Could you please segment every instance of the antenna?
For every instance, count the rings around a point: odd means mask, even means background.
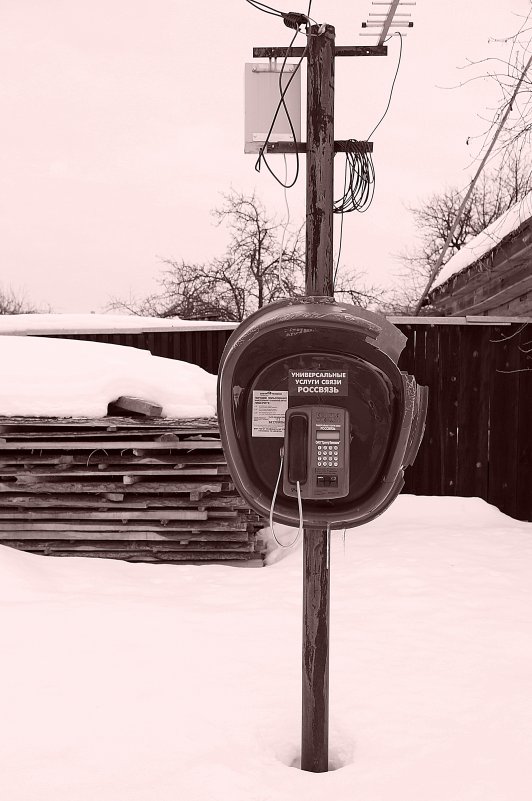
[[[387,3],[386,0],[373,0],[372,6],[388,6],[387,10],[382,12],[370,13],[367,16],[379,18],[374,20],[368,20],[362,23],[362,28],[379,28],[374,32],[364,32],[359,35],[364,36],[379,36],[378,45],[383,44],[389,32],[390,28],[413,28],[413,22],[405,19],[395,21],[398,17],[410,17],[411,13],[396,13],[398,6],[415,6],[417,2],[403,2],[403,0],[391,0]]]

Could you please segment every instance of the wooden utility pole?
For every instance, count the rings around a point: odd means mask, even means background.
[[[318,34],[319,26],[312,26],[308,39],[307,66],[307,121],[306,254],[306,295],[333,296],[333,202],[334,132],[334,86],[335,32],[333,26],[325,25],[323,33]]]
[[[334,141],[334,62],[336,56],[387,56],[387,47],[381,43],[375,46],[335,46],[335,28],[329,25],[314,25],[307,32],[307,48],[291,47],[253,47],[253,58],[271,58],[307,57],[307,142],[267,142],[266,153],[307,153],[306,295],[333,297],[333,164],[335,152],[372,152],[372,143],[352,140]],[[303,538],[303,637],[302,660],[302,736],[301,769],[313,772],[324,772],[328,770],[329,686],[329,570],[330,536],[328,529],[305,528]]]
[[[321,27],[313,26],[308,37],[307,70],[307,110],[306,277],[306,295],[333,296],[333,172],[334,150],[334,83],[335,31],[331,25]],[[301,768],[306,771],[323,772],[328,770],[329,688],[329,616],[330,580],[329,576],[330,532],[326,529],[305,529],[303,537],[303,638],[302,661],[302,735]]]

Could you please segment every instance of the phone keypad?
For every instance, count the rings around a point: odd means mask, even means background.
[[[339,463],[339,443],[323,441],[317,441],[317,467],[327,467],[331,468],[338,467]]]

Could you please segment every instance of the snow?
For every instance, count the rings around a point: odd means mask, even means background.
[[[0,415],[19,416],[101,417],[106,415],[108,403],[123,395],[134,396],[163,405],[163,416],[185,418],[210,417],[216,414],[216,377],[191,363],[151,356],[149,351],[117,345],[70,340],[9,336],[1,336],[0,341],[0,363],[2,367],[2,380],[0,384]]]
[[[330,773],[315,775],[295,769],[299,755],[302,564],[300,543],[263,569],[239,569],[227,566],[146,565],[76,558],[54,558],[31,555],[0,546],[0,628],[1,658],[0,797],[16,801],[319,801],[524,801],[532,796],[532,532],[530,524],[514,521],[479,499],[401,496],[383,516],[361,528],[333,534],[331,553],[331,662]],[[280,527],[277,536],[294,535]]]
[[[171,318],[141,317],[141,316],[120,314],[57,314],[26,314],[0,315],[0,334],[41,334],[76,333],[129,333],[167,330],[172,331],[206,330],[210,329],[221,330],[232,329],[236,327],[235,323],[188,320],[183,320],[177,317]]]
[[[520,225],[532,216],[532,192],[530,192],[518,202],[458,251],[443,267],[432,287],[434,289],[443,284],[455,275],[470,266],[497,246],[504,238],[518,229]]]

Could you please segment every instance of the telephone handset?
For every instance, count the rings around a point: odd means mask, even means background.
[[[297,481],[300,485],[301,497],[308,499],[331,499],[345,497],[349,492],[349,414],[345,408],[330,406],[312,406],[308,405],[288,409],[285,416],[285,429],[283,479],[283,493],[290,497],[297,497]]]

